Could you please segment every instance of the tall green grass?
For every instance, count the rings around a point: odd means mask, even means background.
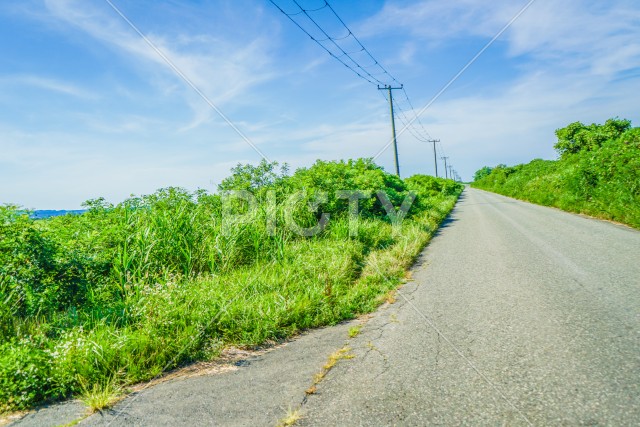
[[[291,174],[273,164],[239,165],[215,194],[167,188],[148,196],[136,197],[114,206],[101,199],[87,202],[87,214],[33,221],[16,207],[0,207],[0,411],[28,408],[46,401],[87,393],[100,395],[101,387],[113,389],[155,377],[163,372],[192,361],[214,359],[226,345],[253,346],[285,338],[307,328],[329,325],[374,309],[401,280],[406,270],[455,203],[463,187],[451,181],[418,176],[404,181],[387,173],[368,160],[319,163]],[[356,230],[348,213],[348,201],[335,196],[335,190],[385,191],[394,205],[399,206],[411,190],[418,195],[401,227],[394,227],[375,195],[362,200]],[[287,198],[304,189],[304,195],[293,216],[303,226],[315,225],[321,211],[332,215],[325,230],[311,237],[301,236],[285,226]],[[240,199],[223,199],[222,192],[230,189],[251,190],[257,201],[254,210]],[[316,213],[304,205],[324,190],[329,195]]]

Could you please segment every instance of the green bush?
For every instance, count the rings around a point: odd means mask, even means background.
[[[376,191],[383,190],[387,195],[394,206],[400,206],[408,193],[406,184],[399,177],[384,172],[382,168],[369,159],[359,159],[344,161],[323,161],[319,160],[311,167],[298,169],[289,181],[290,188],[295,191],[305,190],[311,195],[320,192],[327,193],[328,199],[322,206],[323,211],[334,216],[348,214],[348,199],[336,197],[338,191],[358,190],[369,197],[360,200],[359,206],[360,214],[365,217],[386,217],[386,212],[376,195]]]
[[[417,175],[405,181],[386,173],[369,159],[334,162],[320,162],[289,175],[286,166],[263,162],[257,166],[238,165],[220,187],[219,195],[170,187],[113,205],[100,198],[86,202],[87,213],[35,221],[14,205],[0,208],[0,411],[22,409],[49,400],[67,397],[95,387],[129,384],[148,379],[187,362],[214,358],[225,345],[251,346],[286,337],[306,328],[335,323],[375,308],[383,294],[399,284],[407,267],[452,207],[463,187],[451,181]],[[323,211],[332,216],[324,231],[312,236],[299,235],[286,227],[286,201],[300,191],[306,192],[296,205],[295,220],[302,226],[314,225]],[[383,190],[397,208],[412,191],[418,196],[400,230],[393,226],[376,194]],[[371,194],[360,202],[361,217],[353,227],[348,214],[348,200],[336,196],[336,190],[359,190]],[[225,197],[225,191],[250,189],[256,200],[256,209],[248,209],[247,201]],[[304,206],[323,191],[328,195],[315,212]],[[271,229],[268,221],[273,210],[276,227]],[[244,214],[226,218],[226,209]]]
[[[632,128],[629,120],[610,119],[603,125],[594,124],[586,126],[578,122],[557,131],[558,141],[555,146],[561,156],[559,160],[554,161],[537,159],[527,164],[510,167],[502,165],[493,169],[490,174],[474,182],[472,186],[533,202],[566,210],[618,221],[640,229],[640,128]]]

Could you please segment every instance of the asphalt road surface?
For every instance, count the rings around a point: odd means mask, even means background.
[[[336,367],[304,406],[304,425],[640,425],[640,231],[518,201],[478,190],[467,189],[448,222],[424,253],[421,266],[414,271],[415,284],[402,289],[398,297],[399,306],[371,320],[353,345],[357,357]]]
[[[78,425],[274,425],[289,412],[299,411],[298,425],[319,426],[442,425],[640,425],[640,231],[527,203],[468,188],[454,211],[413,269],[413,279],[398,291],[396,303],[385,306],[367,320],[356,338],[346,338],[351,323],[311,332],[281,348],[244,360],[226,373],[165,382],[126,399],[112,410],[83,419]],[[19,425],[57,425],[74,420],[83,410],[76,402],[27,415]],[[304,394],[329,354],[347,344],[355,358],[340,360],[309,397]]]

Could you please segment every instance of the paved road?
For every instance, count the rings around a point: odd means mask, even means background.
[[[333,370],[305,405],[303,425],[583,425],[640,425],[640,231],[525,203],[468,188],[445,227],[423,254],[422,265],[414,272],[415,283],[401,289],[397,305],[372,319],[353,344],[357,357]]]
[[[421,257],[410,282],[399,291],[396,303],[382,308],[368,320],[357,337],[347,340],[348,324],[312,332],[286,346],[240,363],[238,369],[223,374],[166,382],[127,399],[110,411],[84,419],[79,425],[274,425],[290,409],[300,408],[301,425],[317,426],[444,425],[638,425],[640,421],[640,232],[623,227],[517,201],[468,188],[448,221]],[[27,416],[20,425],[56,425],[76,419],[83,407],[70,403]],[[304,392],[330,353],[347,342],[356,358],[339,361],[307,399]]]

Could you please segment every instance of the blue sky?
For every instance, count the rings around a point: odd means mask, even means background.
[[[236,163],[257,163],[261,157],[151,49],[104,0],[11,0],[0,2],[0,154],[0,203],[11,203],[34,209],[75,209],[88,199],[102,196],[117,203],[132,194],[146,194],[165,186],[213,189]],[[244,1],[112,0],[115,5],[270,159],[289,163],[292,167],[307,166],[317,159],[372,157],[388,142],[390,131],[388,105],[377,90],[330,57],[266,0]],[[590,1],[586,0],[537,0],[420,118],[429,134],[441,140],[442,148],[462,177],[468,180],[480,166],[526,162],[534,158],[554,158],[554,130],[574,121],[601,122],[615,115],[640,124],[640,7],[635,0]],[[331,5],[385,68],[403,83],[416,108],[421,109],[527,2],[511,0],[418,0],[332,1]],[[398,137],[402,175],[433,173],[432,148],[406,132]],[[377,161],[388,170],[393,171],[392,149],[387,149]],[[322,12],[316,18],[328,28],[339,30]],[[322,5],[322,0],[298,0],[309,9]],[[292,11],[292,0],[277,0],[282,7]]]

